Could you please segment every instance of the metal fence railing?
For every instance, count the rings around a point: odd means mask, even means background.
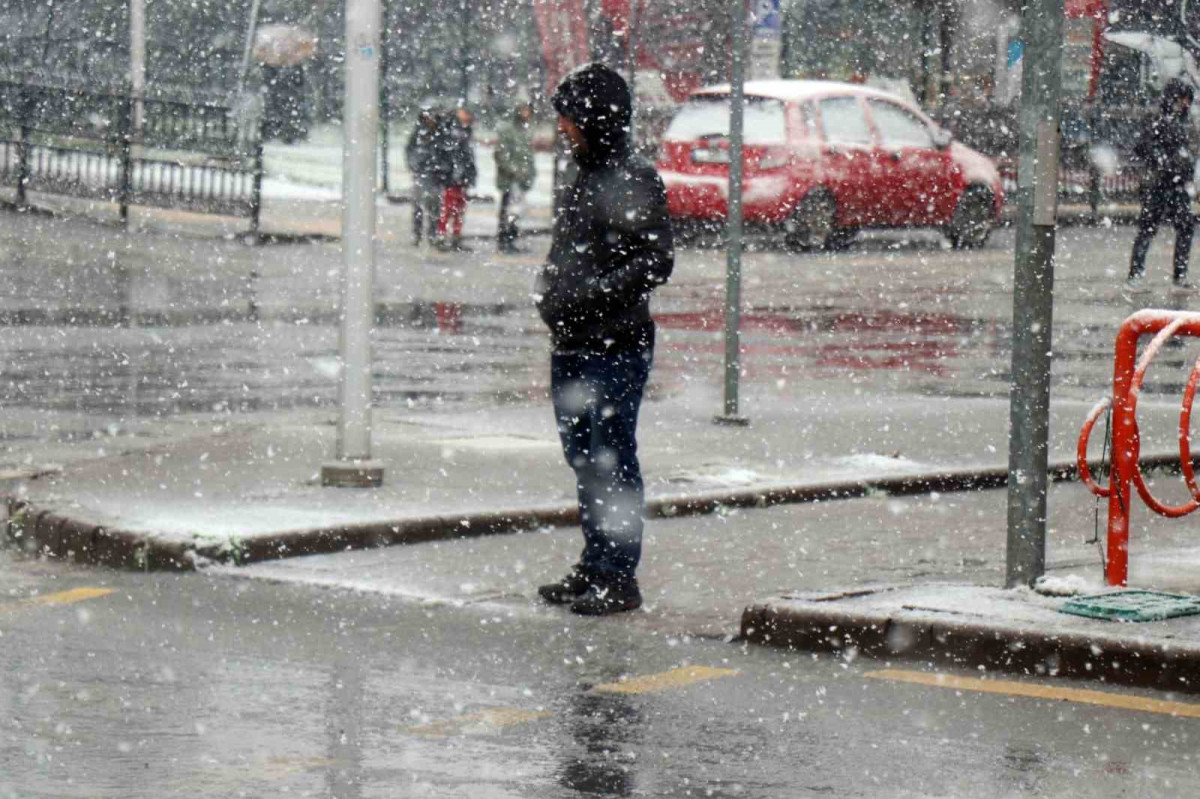
[[[130,92],[117,89],[98,89],[9,75],[0,77],[0,184],[15,187],[17,205],[27,205],[30,190],[118,203],[124,221],[132,204],[249,217],[252,232],[258,232],[261,210],[263,165],[262,114],[253,109],[243,110],[222,102],[198,96],[134,98]]]

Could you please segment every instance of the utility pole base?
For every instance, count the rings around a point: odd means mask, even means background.
[[[326,487],[351,488],[377,488],[382,486],[384,475],[384,465],[381,461],[371,460],[347,460],[324,463],[321,469],[321,486]]]
[[[723,426],[748,427],[750,424],[750,420],[747,416],[724,414],[713,416],[713,421],[714,425]]]

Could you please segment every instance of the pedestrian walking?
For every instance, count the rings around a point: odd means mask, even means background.
[[[1139,215],[1128,280],[1129,284],[1135,284],[1144,276],[1146,255],[1159,225],[1165,221],[1175,228],[1173,279],[1176,285],[1185,287],[1195,221],[1192,209],[1195,158],[1191,151],[1186,120],[1195,94],[1188,83],[1176,78],[1168,81],[1162,93],[1160,113],[1147,122],[1133,151],[1134,157],[1144,169],[1141,210]]]
[[[651,291],[668,280],[675,261],[664,187],[652,164],[631,151],[628,136],[632,101],[626,81],[609,67],[593,62],[570,72],[558,86],[551,102],[559,115],[559,131],[569,142],[579,173],[565,192],[555,223],[550,254],[536,285],[536,305],[551,334],[551,396],[564,456],[575,473],[584,547],[578,562],[562,580],[539,587],[540,597],[554,604],[569,604],[572,612],[583,615],[602,615],[637,609],[642,601],[635,573],[641,556],[645,493],[635,444],[637,419],[652,360],[656,330],[649,311]]]
[[[447,176],[439,158],[438,143],[440,121],[436,110],[430,105],[423,105],[419,112],[416,124],[406,144],[405,153],[407,166],[412,175],[413,233],[413,245],[419,245],[426,231],[431,240],[435,238],[441,207],[441,197]]]
[[[517,107],[512,118],[504,123],[498,131],[495,153],[497,191],[501,194],[498,223],[498,250],[502,253],[515,253],[520,251],[516,243],[519,235],[519,220],[524,204],[525,194],[531,189],[536,172],[530,129],[533,115],[532,105],[521,103]]]
[[[465,107],[459,107],[449,119],[441,138],[442,156],[448,175],[442,198],[442,206],[438,224],[439,248],[457,251],[470,251],[463,243],[462,234],[467,203],[467,189],[475,184],[477,178],[472,129],[474,117]]]

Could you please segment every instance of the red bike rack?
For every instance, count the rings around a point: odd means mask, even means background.
[[[1160,515],[1173,518],[1181,517],[1200,508],[1200,492],[1193,469],[1189,438],[1190,418],[1193,399],[1200,381],[1200,358],[1194,364],[1185,389],[1179,423],[1179,444],[1182,474],[1192,498],[1183,505],[1169,506],[1158,501],[1147,488],[1139,466],[1140,437],[1136,416],[1137,400],[1148,367],[1165,342],[1175,335],[1200,337],[1200,313],[1147,309],[1131,315],[1122,325],[1116,339],[1112,397],[1097,404],[1088,415],[1082,427],[1077,450],[1077,462],[1080,478],[1093,494],[1108,498],[1106,582],[1110,585],[1125,586],[1128,578],[1128,545],[1131,482],[1147,506]],[[1087,445],[1094,424],[1110,407],[1112,411],[1112,467],[1107,488],[1098,485],[1092,478],[1087,462]],[[1137,359],[1138,342],[1141,336],[1155,334],[1141,358]]]

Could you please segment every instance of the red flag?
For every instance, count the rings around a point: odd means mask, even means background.
[[[534,0],[534,9],[542,42],[547,69],[546,95],[552,94],[562,77],[573,68],[588,61],[590,52],[588,40],[587,25],[583,0]]]

